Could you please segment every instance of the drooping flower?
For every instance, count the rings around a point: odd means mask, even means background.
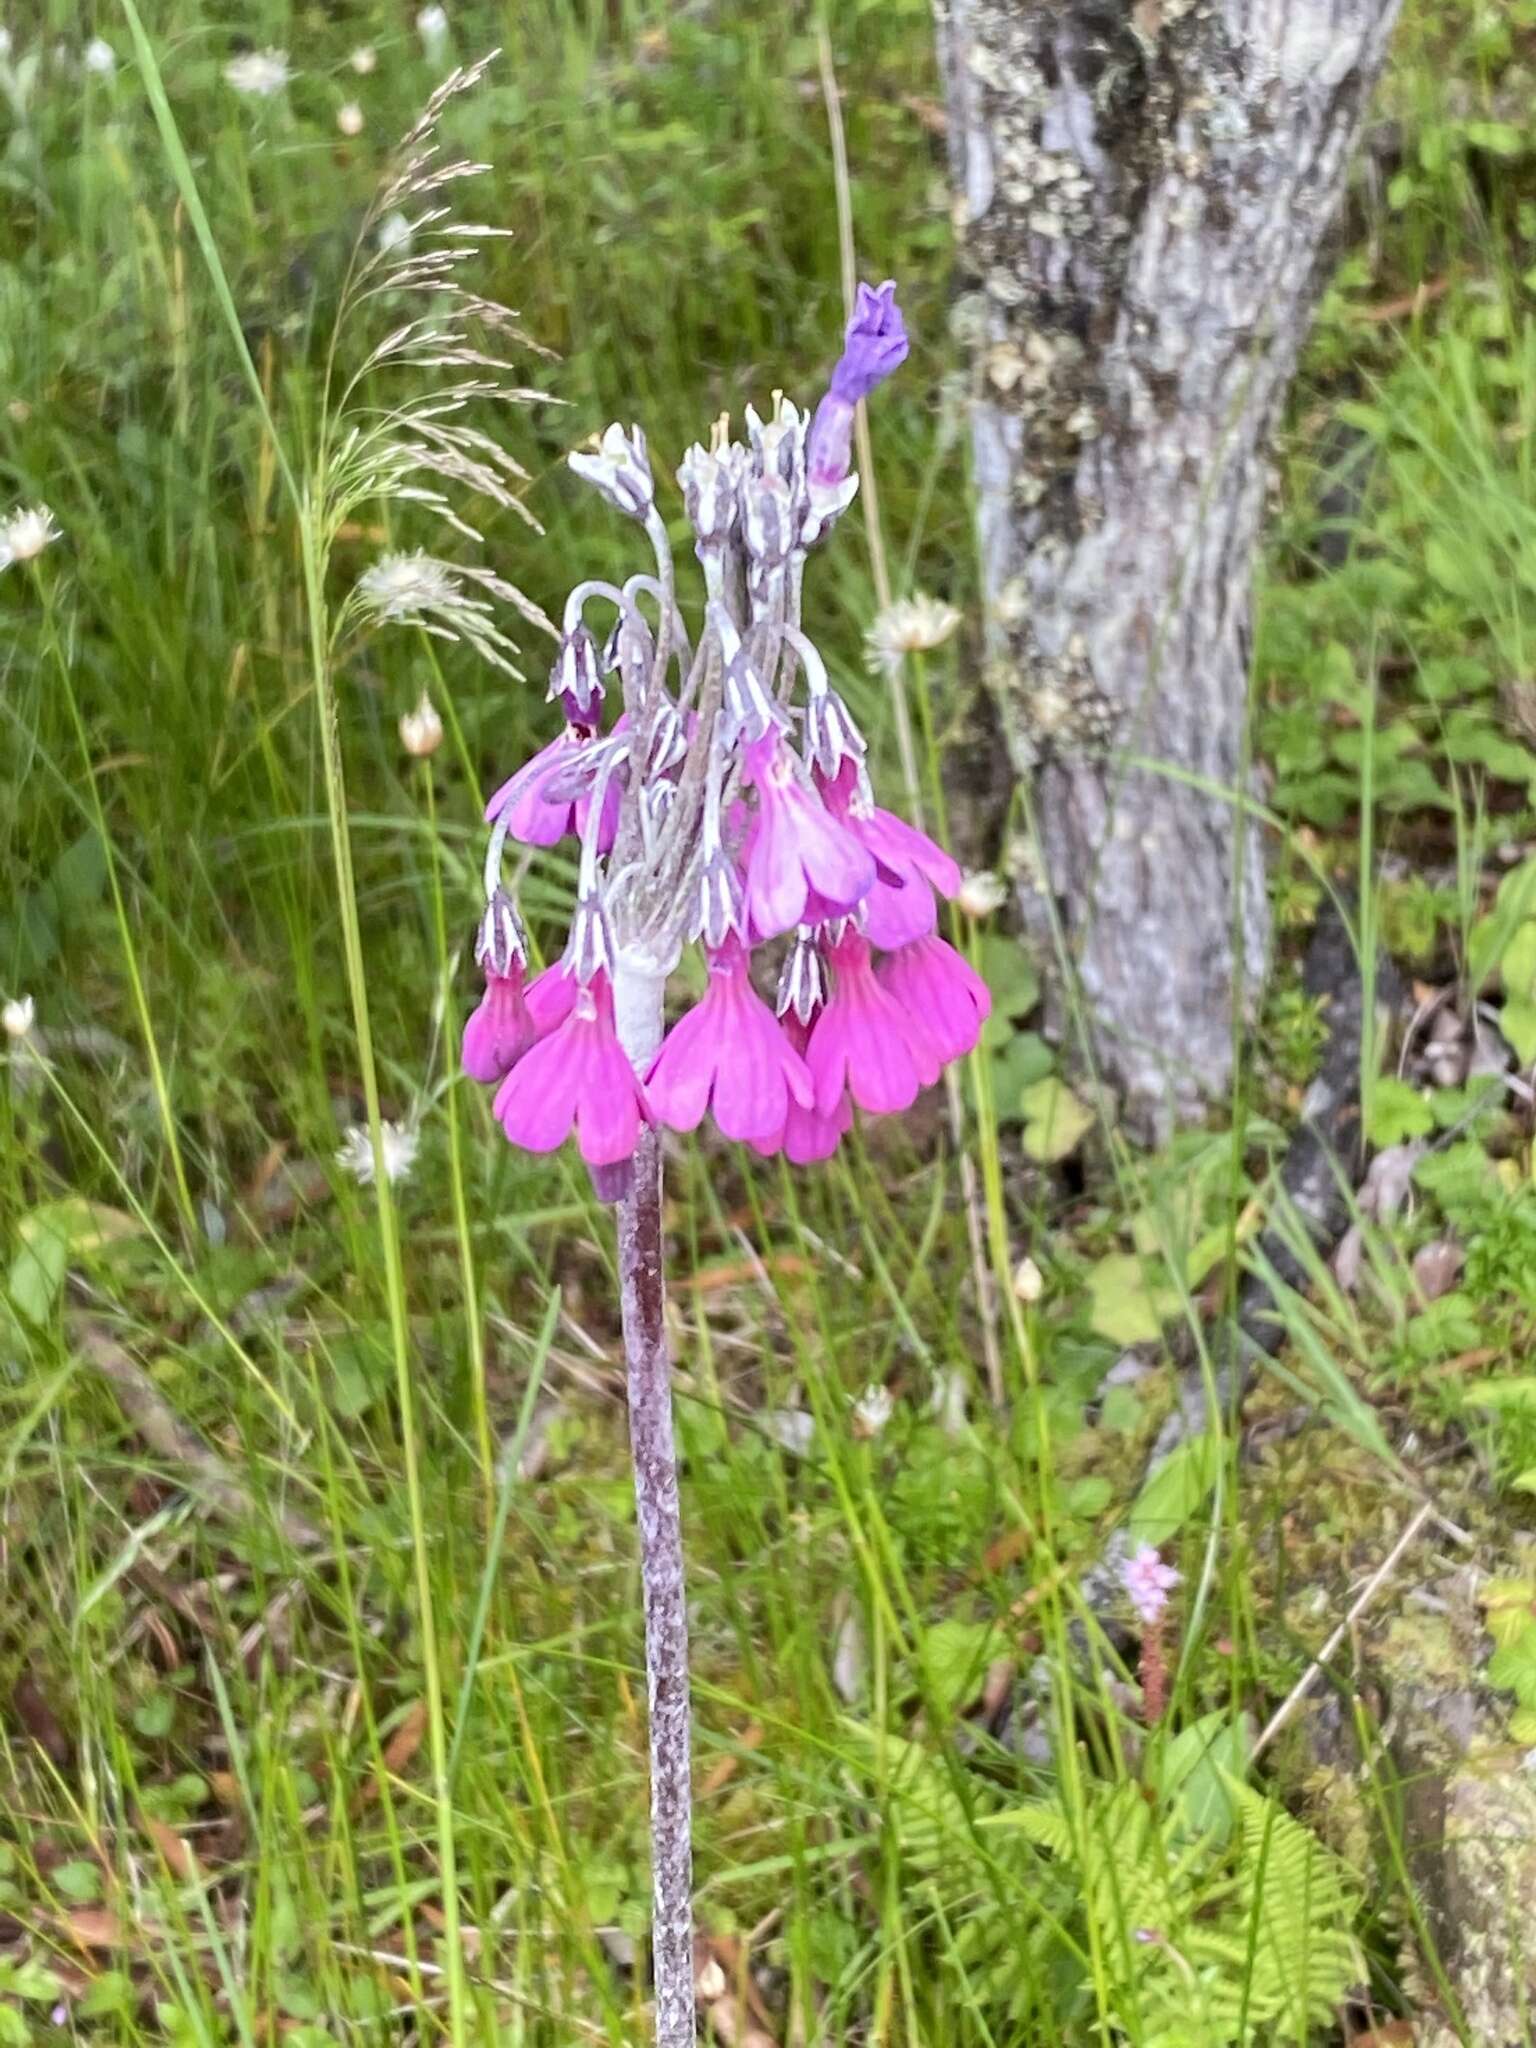
[[[704,997],[672,1027],[646,1078],[647,1093],[656,1119],[681,1132],[695,1129],[709,1108],[722,1135],[770,1151],[781,1142],[791,1105],[809,1111],[815,1100],[809,1072],[772,1012],[751,986],[747,952],[736,937],[730,937],[709,956],[709,986]]]
[[[642,1125],[653,1121],[646,1095],[617,1038],[611,984],[601,972],[588,983],[577,985],[572,1006],[563,1023],[527,1050],[503,1081],[494,1101],[494,1112],[511,1141],[536,1154],[553,1151],[574,1132],[583,1159],[592,1167],[613,1167],[632,1158]]]
[[[919,1014],[908,1011],[875,977],[868,940],[849,926],[824,949],[833,977],[832,996],[811,1027],[806,1056],[816,1089],[816,1107],[823,1116],[833,1115],[846,1090],[860,1107],[876,1115],[908,1109],[920,1090],[937,1079],[942,1062]]]
[[[991,996],[986,984],[959,952],[935,933],[929,933],[888,954],[878,965],[877,979],[908,1015],[917,1019],[944,1064],[973,1050],[978,1042],[982,1025],[991,1012]]]
[[[47,546],[63,537],[50,509],[40,503],[30,507],[17,507],[0,522],[0,569],[37,558]]]
[[[1133,1608],[1142,1624],[1149,1627],[1159,1623],[1167,1607],[1170,1591],[1182,1581],[1180,1571],[1164,1562],[1154,1545],[1142,1544],[1121,1566],[1121,1576]]]
[[[643,520],[654,504],[654,484],[645,435],[638,426],[632,426],[628,433],[616,422],[606,427],[595,450],[576,450],[566,457],[572,471],[599,490],[617,510],[631,517]]]
[[[510,975],[487,974],[482,1000],[465,1024],[462,1045],[462,1066],[470,1078],[487,1085],[501,1081],[538,1035],[525,996],[522,972],[520,968]]]
[[[582,750],[592,742],[591,732],[568,725],[555,740],[544,747],[498,789],[485,807],[486,822],[505,825],[509,836],[521,843],[536,846],[554,846],[569,833],[582,831],[591,808],[592,796],[545,795],[546,789],[556,776],[580,763]],[[616,833],[621,794],[618,778],[610,775],[604,791],[597,850],[602,854],[610,850]]]
[[[765,940],[807,922],[816,923],[845,916],[867,895],[875,880],[875,861],[848,829],[832,816],[805,780],[792,753],[775,734],[747,749],[743,775],[758,788],[759,805],[746,858],[745,894],[748,914],[755,934]]]
[[[891,677],[899,674],[906,653],[931,651],[948,641],[960,623],[960,613],[950,605],[920,593],[912,597],[895,601],[878,614],[865,636],[866,656],[870,669]]]
[[[962,877],[958,864],[925,833],[875,804],[860,763],[851,759],[845,761],[831,782],[818,775],[817,780],[830,811],[843,820],[876,862],[878,873],[864,904],[864,930],[871,943],[882,950],[894,950],[932,931],[936,923],[935,888],[948,899],[958,891]]]
[[[274,96],[285,88],[293,76],[286,52],[274,48],[241,52],[224,66],[224,79],[236,91],[245,96],[265,98]]]
[[[413,1166],[419,1147],[419,1134],[414,1127],[385,1120],[380,1125],[380,1152],[385,1179],[392,1185],[404,1181]],[[345,1132],[343,1142],[334,1155],[337,1164],[362,1186],[374,1184],[377,1164],[369,1130],[365,1125],[352,1125]]]
[[[812,485],[836,486],[848,475],[851,458],[851,436],[856,405],[903,362],[910,346],[900,310],[895,303],[895,282],[887,279],[877,290],[860,283],[854,312],[846,327],[844,351],[833,371],[828,392],[818,405],[806,443],[807,474]]]

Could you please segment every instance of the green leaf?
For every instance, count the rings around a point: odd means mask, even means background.
[[[1216,1448],[1207,1432],[1200,1432],[1178,1447],[1148,1480],[1132,1508],[1126,1524],[1126,1537],[1132,1548],[1147,1544],[1161,1549],[1203,1505],[1215,1482]]]
[[[1035,1031],[1014,1031],[1004,1019],[1001,1026],[1006,1035],[997,1039],[992,1071],[993,1098],[1000,1116],[1007,1118],[1019,1113],[1014,1108],[1027,1088],[1049,1075],[1055,1066],[1055,1053]],[[988,1026],[997,1019],[995,1013]]]
[[[943,1712],[951,1716],[968,1704],[987,1668],[1001,1647],[1001,1638],[993,1624],[950,1619],[938,1623],[924,1633],[921,1646],[921,1659],[925,1677]]]
[[[1371,1090],[1368,1133],[1371,1143],[1378,1148],[1390,1147],[1404,1140],[1424,1135],[1435,1127],[1435,1118],[1432,1106],[1422,1093],[1408,1082],[1389,1076],[1376,1078]]]
[[[989,933],[981,940],[978,963],[979,970],[993,997],[994,1013],[1015,1018],[1028,1014],[1039,1003],[1041,988],[1039,977],[1027,952],[1019,941],[997,933]]]
[[[23,1227],[23,1241],[13,1260],[6,1285],[11,1305],[28,1321],[39,1326],[48,1322],[63,1285],[70,1251],[68,1231],[45,1209],[34,1212]]]
[[[1234,1719],[1223,1709],[1206,1715],[1180,1732],[1162,1753],[1158,1785],[1165,1800],[1175,1807],[1183,1824],[1191,1833],[1212,1835],[1219,1843],[1228,1839],[1237,1814],[1228,1781],[1246,1778],[1254,1736],[1251,1720],[1245,1713]]]
[[[1536,1059],[1536,1002],[1523,995],[1508,995],[1499,1013],[1499,1028],[1523,1066],[1530,1066]]]
[[[1022,1143],[1026,1155],[1042,1163],[1056,1163],[1071,1154],[1094,1123],[1094,1113],[1055,1075],[1030,1084],[1020,1096],[1020,1111],[1025,1121]]]
[[[1070,1513],[1085,1519],[1091,1519],[1102,1513],[1114,1496],[1114,1487],[1109,1479],[1100,1475],[1088,1475],[1075,1482],[1067,1491],[1067,1506]]]
[[[1517,1375],[1480,1381],[1468,1388],[1465,1398],[1469,1405],[1499,1411],[1519,1411],[1536,1407],[1536,1375]]]
[[[1487,1682],[1496,1687],[1514,1692],[1521,1705],[1536,1706],[1536,1624],[1529,1624],[1514,1640],[1499,1647],[1490,1659],[1486,1669]]]
[[[101,1895],[102,1874],[99,1866],[94,1861],[82,1858],[67,1861],[54,1868],[51,1881],[55,1890],[63,1897],[77,1903],[90,1903]]]
[[[1511,1715],[1508,1726],[1511,1739],[1521,1745],[1536,1746],[1536,1707],[1518,1707]]]
[[[1149,1260],[1135,1254],[1109,1254],[1090,1268],[1086,1277],[1090,1326],[1095,1332],[1121,1345],[1155,1342],[1164,1321],[1178,1312],[1181,1297],[1166,1280],[1166,1269],[1160,1261]]]

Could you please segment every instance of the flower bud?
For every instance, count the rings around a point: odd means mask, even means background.
[[[614,422],[602,433],[597,452],[575,450],[567,457],[569,468],[600,491],[616,509],[629,516],[643,520],[654,503],[654,484],[643,430],[634,425],[627,436],[621,426]]]
[[[506,979],[527,964],[527,938],[514,900],[505,890],[498,888],[488,901],[477,931],[474,950],[476,960],[487,978]]]
[[[713,950],[723,947],[731,934],[742,935],[744,930],[743,900],[740,876],[735,862],[722,850],[716,852],[704,865],[700,873],[688,934]]]
[[[365,125],[365,118],[361,108],[356,102],[348,102],[339,108],[336,115],[337,128],[344,137],[353,138],[361,134]]]
[[[792,1012],[802,1025],[808,1025],[826,1001],[826,984],[822,959],[810,927],[801,926],[785,959],[778,983],[775,1009],[780,1018]]]
[[[399,731],[402,744],[409,755],[416,758],[427,758],[437,751],[444,737],[443,724],[427,693],[424,691],[415,709],[403,715],[399,722]]]
[[[8,1038],[19,1042],[30,1034],[35,1018],[35,1001],[29,994],[23,998],[7,1000],[0,1009],[0,1025]]]
[[[694,531],[699,555],[725,547],[738,516],[737,478],[730,458],[714,455],[696,443],[688,451],[676,474],[689,520]]]
[[[791,487],[779,474],[754,474],[747,475],[743,483],[741,517],[743,543],[749,558],[767,571],[783,568],[795,540]]]
[[[895,1400],[889,1389],[880,1384],[872,1384],[856,1402],[853,1411],[854,1435],[865,1438],[872,1438],[881,1434],[888,1424],[894,1412]]]
[[[594,890],[579,897],[572,917],[564,958],[567,970],[579,984],[586,985],[601,971],[611,976],[616,949],[606,910],[601,895]]]
[[[809,692],[804,714],[805,753],[808,760],[829,781],[835,780],[844,761],[849,758],[862,763],[867,752],[867,744],[839,694],[831,688]]]
[[[550,674],[547,701],[560,702],[569,724],[587,726],[597,724],[603,700],[602,663],[597,641],[585,624],[579,622],[571,631],[563,635]]]
[[[762,679],[743,650],[726,668],[722,683],[722,709],[718,732],[725,746],[733,746],[742,738],[750,745],[787,726],[789,720],[769,696]]]
[[[1008,900],[1008,888],[1002,878],[992,871],[969,871],[964,876],[955,899],[958,906],[965,915],[974,920],[981,920],[994,914]]]
[[[1044,1291],[1044,1279],[1040,1269],[1032,1257],[1026,1255],[1017,1265],[1013,1278],[1013,1290],[1016,1298],[1027,1305],[1032,1305],[1039,1301]]]

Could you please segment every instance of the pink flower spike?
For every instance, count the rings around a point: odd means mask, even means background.
[[[1160,1622],[1167,1605],[1169,1593],[1182,1579],[1177,1569],[1163,1562],[1157,1549],[1149,1544],[1142,1544],[1133,1555],[1122,1563],[1121,1576],[1135,1612],[1143,1625],[1150,1627]]]
[[[672,1027],[646,1078],[646,1090],[655,1118],[678,1131],[694,1130],[709,1107],[723,1136],[775,1150],[791,1108],[809,1109],[815,1098],[810,1076],[798,1051],[789,1043],[772,1011],[751,986],[746,949],[732,936],[709,956],[710,982],[704,998]]]
[[[591,797],[545,799],[544,788],[559,771],[575,764],[593,735],[578,727],[568,726],[555,740],[542,749],[498,789],[485,808],[486,823],[505,825],[509,836],[523,844],[548,847],[584,829],[591,805]],[[600,855],[610,851],[616,834],[622,791],[617,776],[610,776],[605,789],[597,850]]]
[[[872,969],[869,944],[861,934],[850,929],[825,951],[835,979],[832,997],[812,1027],[806,1057],[816,1088],[816,1107],[825,1117],[834,1114],[845,1088],[861,1108],[873,1113],[895,1113],[909,1108],[920,1090],[936,1080],[942,1063],[921,1021],[881,985]]]
[[[758,787],[759,809],[746,857],[745,904],[754,932],[766,940],[805,922],[821,922],[847,915],[868,893],[875,880],[875,862],[847,827],[834,818],[800,775],[794,755],[775,734],[747,750],[744,777]]]
[[[501,1081],[538,1034],[525,997],[521,967],[509,975],[488,974],[481,1001],[464,1026],[461,1061],[466,1074],[476,1081],[488,1084]]]
[[[616,1037],[612,992],[606,976],[599,973],[590,983],[577,986],[574,1002],[564,1022],[525,1053],[498,1089],[493,1108],[510,1141],[534,1153],[554,1151],[574,1130],[583,1159],[592,1167],[612,1167],[633,1156],[642,1123],[652,1121],[646,1096]]]
[[[991,1012],[991,996],[986,984],[959,952],[934,933],[905,944],[882,961],[877,971],[878,980],[909,1016],[919,1020],[944,1064],[973,1050],[979,1041],[981,1026]]]

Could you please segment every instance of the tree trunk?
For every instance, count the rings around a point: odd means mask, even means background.
[[[1231,1077],[1234,987],[1246,1001],[1263,973],[1268,921],[1260,830],[1242,808],[1253,557],[1267,474],[1266,450],[1323,281],[1322,252],[1398,0],[935,0],[947,94],[957,233],[970,288],[959,309],[974,361],[973,444],[991,685],[1016,775],[1034,775],[1045,870],[1022,889],[1026,926],[1048,942],[1058,916],[1084,997],[1094,1054],[1137,1128],[1157,1134],[1223,1092]]]

